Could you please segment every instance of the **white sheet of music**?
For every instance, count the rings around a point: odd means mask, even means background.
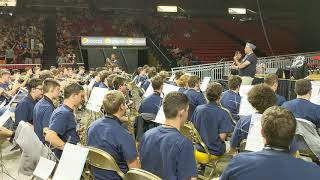
[[[247,96],[247,95],[252,88],[254,86],[250,85],[241,85],[240,88],[239,93],[241,97],[243,96]]]
[[[93,88],[95,81],[95,79],[93,77],[88,85],[88,89],[92,90],[91,89]]]
[[[164,83],[163,92],[164,95],[167,95],[168,93],[177,91],[181,88],[180,87],[169,84]],[[153,94],[153,92],[154,92],[151,84],[150,84],[144,95],[144,97],[147,97]]]
[[[2,127],[7,121],[11,116],[12,114],[10,110],[8,109],[1,115],[0,120],[0,127]]]
[[[52,161],[42,157],[40,157],[40,159],[33,174],[34,175],[39,178],[46,180],[47,180],[53,171],[56,164],[56,162]]]
[[[202,92],[205,92],[208,85],[211,79],[211,77],[204,77],[201,84],[200,88]]]
[[[174,75],[173,73],[169,79],[169,81],[173,81],[175,77],[175,73]]]
[[[312,92],[310,100],[311,102],[316,104],[320,105],[320,81],[319,81],[314,82],[313,80],[312,85]]]
[[[99,112],[100,111],[103,104],[103,101],[104,97],[108,91],[108,89],[104,88],[94,87],[92,91],[89,99],[86,106],[87,109],[95,112]]]
[[[256,112],[256,109],[249,103],[248,98],[247,96],[241,96],[241,100],[239,110],[239,115],[243,116],[247,116],[252,114]]]
[[[154,121],[155,122],[160,124],[164,124],[165,123],[165,119],[166,119],[164,114],[163,107],[164,106],[161,106]]]
[[[83,169],[88,155],[89,149],[79,146],[68,143],[66,143],[61,157],[53,178],[53,180],[80,180]]]
[[[264,143],[263,138],[261,132],[262,127],[261,125],[261,121],[262,115],[260,114],[253,114],[252,116],[249,130],[246,143],[245,150],[249,151],[253,151],[253,152],[262,150],[264,146]]]
[[[6,100],[4,100],[0,105],[0,109],[4,107],[6,103]]]

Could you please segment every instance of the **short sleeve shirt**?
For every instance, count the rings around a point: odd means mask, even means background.
[[[144,100],[143,99],[139,108],[139,113],[150,113],[157,114],[161,105],[162,101],[162,99],[159,94],[155,93],[153,93],[153,94],[147,97]]]
[[[220,101],[222,106],[227,109],[232,113],[234,119],[238,121],[240,117],[238,116],[239,112],[240,105],[241,101],[241,97],[240,94],[235,92],[231,90],[224,91],[221,97],[221,101]]]
[[[17,127],[20,121],[30,122],[28,123],[33,123],[33,110],[36,103],[36,99],[35,101],[28,93],[28,95],[22,98],[17,104],[17,105],[15,109],[15,124]]]
[[[242,76],[247,76],[254,77],[256,72],[257,58],[257,56],[253,53],[248,55],[244,58],[247,58],[242,62],[248,61],[251,63],[246,67],[242,69],[240,69],[239,75]]]

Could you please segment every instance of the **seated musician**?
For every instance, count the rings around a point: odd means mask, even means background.
[[[173,81],[169,83],[176,86],[177,86],[177,80],[180,79],[181,76],[185,74],[181,71],[179,71],[175,73],[175,76]]]
[[[141,141],[140,148],[140,156],[142,168],[157,175],[163,179],[169,180],[174,179],[182,180],[189,179],[196,180],[197,174],[197,169],[194,154],[194,149],[191,141],[189,140],[179,132],[181,128],[186,121],[188,116],[188,99],[186,95],[178,92],[171,92],[165,96],[163,103],[163,108],[166,119],[164,125],[151,129],[145,133]]]
[[[143,67],[139,67],[138,66],[137,71],[138,76],[135,83],[138,84],[139,83],[143,83],[147,78],[146,73],[146,69],[143,68]]]
[[[188,90],[187,90],[183,93],[186,94],[189,100],[189,114],[188,121],[191,118],[194,111],[197,106],[204,104],[208,103],[207,102],[203,94],[200,90],[200,80],[198,76],[194,75],[191,75],[188,82]]]
[[[223,89],[221,85],[217,83],[210,83],[206,90],[206,96],[208,100],[208,104],[201,105],[196,108],[191,119],[195,127],[198,131],[202,139],[207,146],[209,150],[210,154],[214,155],[219,156],[223,155],[226,151],[225,141],[227,134],[233,132],[232,121],[228,113],[219,107],[220,101],[221,96]],[[204,152],[203,148],[201,146],[197,146],[197,150]]]
[[[141,104],[139,108],[139,113],[151,113],[157,115],[157,114],[162,103],[162,99],[161,97],[163,86],[163,80],[160,76],[156,76],[151,79],[151,84],[154,90],[154,93],[142,100]]]
[[[294,116],[287,110],[283,108],[274,106],[268,109],[263,113],[262,120],[262,128],[261,133],[264,140],[265,147],[262,151],[247,153],[242,153],[234,157],[229,163],[229,164],[220,178],[220,180],[248,180],[252,179],[267,180],[300,180],[302,179],[315,180],[320,178],[320,168],[315,164],[299,159],[292,157],[289,153],[289,149],[295,134],[297,124]]]
[[[9,71],[5,69],[1,69],[0,72],[0,101],[2,102],[8,98],[7,95],[14,96],[18,91],[20,87],[21,86],[17,83],[10,89],[9,90],[10,77],[10,73]]]
[[[42,98],[43,94],[43,91],[42,80],[38,78],[34,78],[30,79],[27,85],[27,88],[29,92],[27,96],[23,97],[17,104],[15,110],[15,122],[14,124],[16,128],[21,120],[22,121],[23,121],[33,124],[33,110],[35,105],[40,98]]]
[[[108,90],[108,85],[107,80],[108,76],[112,73],[108,72],[110,71],[104,70],[100,72],[99,73],[100,81],[99,88],[107,88]]]
[[[101,82],[100,76],[98,72],[94,72],[92,75],[92,77],[93,77],[95,81],[93,87],[99,87],[99,86]]]
[[[264,82],[264,83],[271,87],[272,90],[276,93],[278,88],[278,76],[275,74],[269,74],[265,77]],[[276,95],[277,100],[276,105],[281,106],[282,106],[282,104],[286,101],[285,97],[284,97],[280,95],[276,94]]]
[[[46,79],[43,83],[43,91],[44,95],[42,99],[38,102],[36,104],[33,110],[33,120],[34,130],[41,142],[45,143],[45,138],[43,134],[43,129],[49,127],[49,121],[52,114],[55,108],[54,101],[56,101],[59,99],[60,91],[60,85],[56,80],[50,79]]]
[[[107,77],[107,82],[108,90],[114,90],[113,79],[118,75],[116,74],[112,74]]]
[[[318,128],[320,128],[320,105],[317,105],[311,102],[310,101],[312,86],[311,82],[308,80],[302,79],[295,82],[295,93],[297,94],[297,98],[293,100],[285,102],[282,106],[292,112],[296,118],[301,118],[310,121]]]
[[[274,92],[268,85],[264,84],[259,84],[257,85],[256,85],[249,91],[248,96],[248,100],[252,107],[256,109],[258,114],[262,114],[268,108],[276,105],[276,96]],[[237,150],[240,146],[240,143],[247,138],[252,116],[251,115],[249,116],[245,116],[240,118],[240,119],[237,123],[230,141],[230,151],[231,153],[236,152],[236,148]],[[295,154],[298,149],[297,144],[294,143],[290,149],[291,154]]]
[[[121,170],[125,173],[131,168],[139,168],[140,164],[138,158],[135,142],[133,138],[128,132],[128,131],[121,126],[123,117],[124,117],[127,108],[125,103],[125,99],[124,95],[119,91],[113,90],[106,93],[103,102],[104,109],[106,113],[105,117],[104,117],[93,122],[90,126],[88,130],[88,145],[94,147],[101,149],[109,153],[114,158]],[[115,179],[121,179],[116,172],[103,170],[97,168],[93,168],[93,175],[96,180]]]
[[[74,112],[80,105],[84,98],[85,93],[83,87],[76,83],[68,84],[64,89],[64,99],[63,104],[54,110],[50,118],[49,123],[49,129],[45,133],[45,140],[55,148],[54,151],[55,155],[60,159],[62,152],[66,142],[73,144],[77,144],[80,139],[77,130],[77,122],[75,117]]]
[[[176,85],[180,87],[178,91],[179,92],[184,93],[188,88],[188,82],[190,78],[190,76],[186,74],[182,75],[177,81],[176,79]]]
[[[148,79],[143,82],[141,87],[146,91],[148,88],[151,82],[151,79],[155,76],[157,75],[156,69],[154,68],[149,68],[148,73]]]
[[[239,115],[238,117],[241,100],[241,97],[239,93],[240,88],[242,81],[242,80],[239,76],[233,75],[231,75],[228,80],[228,84],[229,90],[223,92],[221,99],[221,105],[225,108],[229,110],[232,114],[234,119],[237,121],[240,119]]]
[[[124,77],[117,75],[119,76],[115,76],[112,82],[113,84],[114,90],[117,90],[121,92],[125,95],[127,94],[127,92],[126,79]]]

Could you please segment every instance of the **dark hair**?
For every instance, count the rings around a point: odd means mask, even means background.
[[[152,86],[154,90],[159,90],[163,84],[164,82],[163,83],[163,78],[160,76],[156,76],[152,78],[151,81]]]
[[[43,82],[41,79],[37,78],[31,78],[28,82],[27,84],[27,88],[30,93],[32,89],[36,88],[41,85],[42,85],[42,81]]]
[[[189,88],[194,88],[196,84],[200,82],[200,78],[198,76],[194,75],[190,76],[190,77],[188,81],[188,84]]]
[[[48,93],[50,90],[51,89],[58,87],[60,87],[60,86],[59,82],[53,79],[47,78],[49,79],[44,80],[43,85],[43,89],[44,93]]]
[[[275,74],[268,74],[264,79],[264,83],[270,86],[274,86],[273,85],[278,83],[278,76]]]
[[[113,80],[112,82],[113,84],[114,89],[117,90],[118,90],[120,86],[125,84],[126,80],[125,78],[120,76],[116,76]]]
[[[138,76],[143,69],[143,67],[138,67],[137,70],[137,74]]]
[[[179,71],[175,73],[175,79],[178,80],[184,73],[181,71]]]
[[[106,113],[109,114],[116,114],[114,113],[118,112],[120,106],[125,103],[125,98],[122,92],[115,90],[110,90],[112,91],[108,91],[106,95],[104,96],[103,105]]]
[[[310,81],[305,79],[301,79],[297,81],[296,80],[295,87],[295,92],[296,94],[301,96],[304,95],[308,94],[312,89],[312,85]]]
[[[107,79],[107,83],[109,87],[113,87],[114,86],[113,83],[114,78],[118,75],[116,74],[112,74],[110,75],[109,75]]]
[[[235,75],[231,75],[228,79],[228,86],[230,90],[235,90],[239,87],[241,86],[242,80],[240,76]]]
[[[59,70],[54,68],[54,69],[51,70],[53,76],[59,75],[60,71]]]
[[[148,77],[150,79],[157,75],[157,73],[155,69],[151,68],[149,68]]]
[[[64,88],[64,98],[66,99],[70,97],[72,96],[70,95],[76,94],[76,95],[82,92],[85,89],[82,86],[77,83],[72,83],[68,85]]]
[[[110,71],[104,70],[99,73],[99,74],[101,82],[104,82],[107,77],[112,73],[108,72]]]
[[[286,109],[281,107],[274,106],[269,108],[263,113],[262,118],[262,128],[267,144],[271,146],[287,148],[291,145],[293,139],[295,134],[297,124],[296,120],[294,116],[291,112]]]
[[[163,109],[165,116],[166,119],[170,119],[174,118],[179,114],[177,113],[183,109],[186,109],[186,111],[189,104],[187,96],[185,94],[177,92],[171,92],[164,97],[163,105]]]
[[[42,80],[44,80],[48,78],[53,78],[53,73],[49,70],[44,70],[39,73],[39,78]]]
[[[206,96],[209,102],[213,102],[217,101],[220,97],[223,91],[223,87],[220,84],[216,83],[209,83],[206,90]]]
[[[249,91],[248,96],[248,100],[251,105],[260,113],[262,114],[266,109],[276,104],[276,97],[275,93],[268,85],[264,84],[260,84],[256,85]]]
[[[20,73],[20,70],[18,69],[13,69],[12,72],[13,74]]]

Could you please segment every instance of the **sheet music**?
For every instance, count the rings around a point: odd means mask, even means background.
[[[164,95],[167,95],[168,93],[177,91],[181,88],[180,87],[169,84],[164,83],[163,92]],[[153,94],[154,91],[151,84],[150,84],[144,95],[144,97],[147,97]]]
[[[173,73],[169,79],[169,81],[173,81],[175,77],[175,73],[174,75]]]
[[[239,110],[239,115],[244,116],[246,116],[254,114],[256,111],[257,110],[253,107],[252,106],[249,102],[248,100],[248,96],[242,96],[241,99]]]
[[[161,106],[154,121],[155,122],[160,124],[164,124],[165,122],[165,118],[166,120],[165,115],[163,110],[163,106]]]
[[[208,85],[211,79],[211,77],[204,77],[202,82],[200,88],[202,92],[205,92]]]
[[[310,100],[311,102],[316,104],[319,105],[320,105],[320,85],[319,81],[317,82],[312,82],[312,92]]]
[[[91,93],[90,97],[86,106],[87,109],[95,112],[99,112],[100,111],[103,104],[103,101],[104,97],[108,91],[108,89],[104,88],[94,87]]]
[[[8,120],[11,116],[12,114],[9,108],[0,116],[0,127],[2,127]]]
[[[243,96],[247,96],[247,95],[252,88],[254,86],[250,85],[241,85],[240,88],[239,93],[241,97]]]
[[[0,109],[4,107],[6,103],[6,100],[4,100],[0,105]]]
[[[8,103],[6,107],[9,108],[14,101],[17,97],[18,95],[21,91],[20,89],[12,98],[9,103]]]
[[[44,179],[42,180],[47,180],[53,171],[54,168],[56,163],[55,162],[42,157],[40,157],[40,159],[33,174],[34,175],[39,178]]]
[[[88,85],[88,89],[92,90],[91,89],[93,88],[95,81],[95,79],[93,77]]]
[[[67,142],[62,153],[62,155],[57,168],[53,177],[53,180],[80,180],[83,169],[88,155],[89,149],[79,146],[68,143]]]
[[[253,152],[262,150],[264,147],[264,143],[263,138],[261,132],[262,127],[261,125],[261,121],[262,115],[260,114],[253,114],[251,120],[249,131],[247,138],[247,140],[245,150],[249,151],[253,151]]]

